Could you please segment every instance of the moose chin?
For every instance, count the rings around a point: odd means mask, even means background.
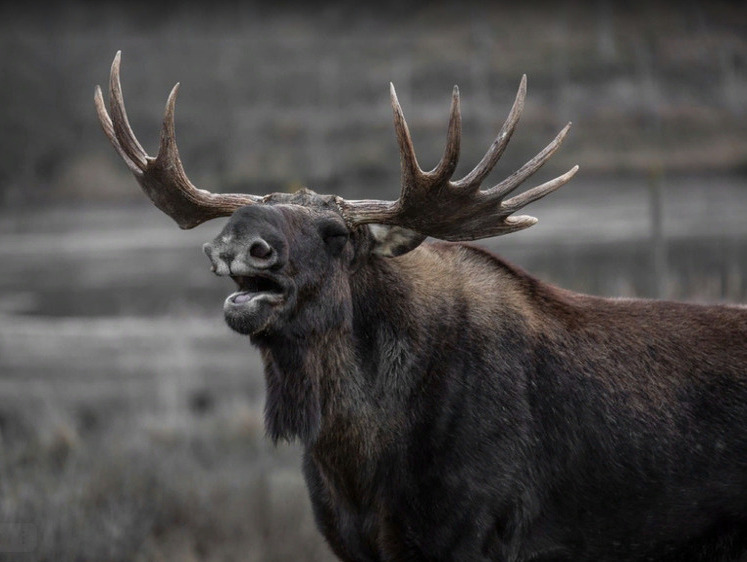
[[[342,561],[431,560],[506,561],[727,561],[747,557],[747,308],[658,301],[608,299],[569,292],[541,281],[468,241],[517,232],[536,223],[536,218],[513,214],[568,182],[578,168],[534,188],[513,194],[559,148],[569,126],[524,166],[493,187],[480,187],[509,143],[524,105],[527,80],[522,78],[511,112],[482,160],[462,179],[454,179],[461,139],[459,93],[454,88],[444,155],[432,171],[421,170],[394,87],[390,93],[401,162],[401,195],[397,201],[349,200],[304,189],[294,194],[218,194],[195,188],[184,174],[173,133],[176,86],[167,101],[158,155],[146,155],[128,124],[120,86],[118,53],[111,68],[109,112],[97,87],[95,101],[102,128],[151,201],[185,229],[216,217],[231,216],[221,233],[203,248],[216,275],[232,277],[237,289],[224,302],[225,321],[262,351],[267,389],[264,424],[272,440],[300,440],[304,449],[303,470],[318,527]]]

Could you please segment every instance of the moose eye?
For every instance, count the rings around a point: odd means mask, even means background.
[[[325,244],[332,254],[336,255],[340,253],[348,240],[348,232],[345,227],[335,222],[324,223],[320,228],[320,234]]]

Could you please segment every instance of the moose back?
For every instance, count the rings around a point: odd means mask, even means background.
[[[531,226],[537,219],[513,213],[565,184],[578,169],[514,196],[512,192],[556,151],[569,128],[511,176],[486,190],[480,186],[507,146],[523,108],[526,84],[523,78],[510,114],[484,158],[463,179],[452,179],[460,149],[459,90],[454,90],[444,156],[431,172],[421,170],[393,86],[391,96],[402,167],[402,192],[398,201],[350,201],[304,189],[294,194],[216,194],[195,188],[184,174],[174,138],[175,87],[167,103],[158,155],[150,158],[135,138],[126,118],[119,78],[119,52],[110,71],[110,112],[98,87],[94,101],[105,133],[151,200],[185,229],[219,216],[231,216],[222,232],[204,248],[217,275],[233,277],[238,289],[224,301],[225,321],[262,351],[267,389],[265,424],[271,439],[300,440],[304,448],[303,470],[317,523],[337,557],[347,561],[421,560],[520,561],[737,560],[747,552],[747,308],[667,302],[597,298],[555,288],[466,241],[510,233]]]

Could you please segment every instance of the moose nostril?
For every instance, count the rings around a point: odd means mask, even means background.
[[[272,255],[273,251],[269,244],[263,240],[256,240],[250,247],[249,252],[251,256],[256,258],[263,259],[267,259]]]

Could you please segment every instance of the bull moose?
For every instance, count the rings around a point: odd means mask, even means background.
[[[401,195],[397,201],[349,200],[304,189],[292,194],[217,194],[195,188],[185,175],[175,142],[174,111],[178,83],[168,98],[157,157],[148,156],[132,133],[123,104],[117,53],[111,69],[109,113],[98,86],[94,97],[105,134],[154,204],[186,229],[213,218],[231,216],[220,234],[203,248],[216,275],[232,277],[238,288],[223,303],[226,322],[261,351],[266,377],[265,425],[271,440],[298,440],[304,446],[303,470],[317,524],[335,554],[344,561],[630,561],[727,561],[747,557],[747,307],[608,298],[573,293],[543,282],[485,250],[463,242],[515,232],[535,224],[536,218],[512,214],[568,182],[578,168],[517,195],[508,196],[556,152],[569,128],[512,175],[487,190],[480,186],[507,146],[523,108],[527,80],[523,76],[510,114],[482,160],[464,178],[453,180],[461,139],[459,93],[454,87],[445,153],[433,170],[421,170],[394,87],[390,94],[401,161]]]

